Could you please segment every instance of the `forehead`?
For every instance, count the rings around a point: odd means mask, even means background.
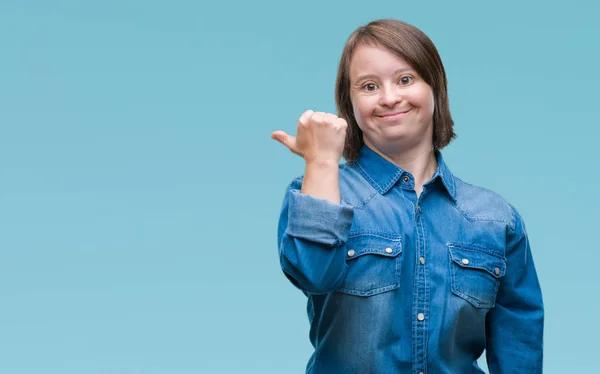
[[[412,66],[406,62],[403,58],[397,56],[387,49],[379,46],[375,46],[367,44],[360,44],[355,50],[350,60],[349,75],[351,80],[356,78],[361,75],[369,74],[370,75],[383,76],[392,75],[400,69],[409,69],[413,70]]]

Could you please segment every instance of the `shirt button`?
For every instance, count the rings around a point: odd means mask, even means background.
[[[351,249],[347,252],[347,254],[349,257],[353,257],[355,254],[356,253],[355,250]]]
[[[423,313],[419,313],[417,316],[417,318],[419,321],[423,321],[425,319],[425,315]]]
[[[469,260],[465,258],[466,259],[462,259],[462,262],[464,265],[468,265],[469,264]]]
[[[420,257],[420,259],[419,260],[422,265],[425,264],[425,260],[424,257]]]
[[[404,183],[408,183],[410,179],[408,176],[404,176],[402,180],[403,180]]]
[[[389,254],[393,252],[392,248],[389,247],[385,249],[385,252]]]
[[[497,276],[498,275],[500,274],[500,270],[497,266],[494,270],[494,272]]]

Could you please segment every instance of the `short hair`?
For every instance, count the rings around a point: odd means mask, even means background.
[[[435,46],[428,36],[416,27],[401,21],[392,19],[379,19],[371,22],[355,30],[348,38],[340,59],[337,75],[335,93],[336,105],[339,117],[344,118],[348,125],[343,155],[347,162],[355,161],[361,148],[364,144],[363,135],[354,117],[350,92],[350,83],[349,70],[352,57],[357,47],[363,44],[384,48],[407,62],[432,89],[435,105],[433,116],[433,137],[432,141],[434,150],[439,150],[447,146],[456,135],[453,129],[454,124],[450,113],[447,88],[447,79],[441,59]]]

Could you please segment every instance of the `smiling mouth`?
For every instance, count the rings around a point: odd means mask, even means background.
[[[410,112],[410,108],[409,110],[401,112],[399,112],[383,115],[377,116],[380,118],[384,120],[394,120],[400,118],[409,112]]]

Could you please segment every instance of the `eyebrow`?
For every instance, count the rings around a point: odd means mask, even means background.
[[[359,75],[356,79],[356,81],[360,81],[369,78],[377,78],[377,75],[373,74],[365,74],[363,75]],[[401,68],[396,70],[393,74],[396,75],[400,73],[408,71],[414,71],[415,70],[409,67],[407,68]]]

